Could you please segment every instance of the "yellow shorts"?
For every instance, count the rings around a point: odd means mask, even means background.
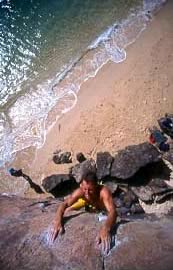
[[[84,199],[80,198],[79,197],[78,201],[73,204],[72,204],[71,208],[74,210],[78,210],[82,208],[83,207],[87,206],[88,205],[86,201]]]

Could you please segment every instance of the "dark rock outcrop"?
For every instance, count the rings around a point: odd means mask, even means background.
[[[77,152],[76,158],[79,163],[81,163],[85,161],[86,159],[83,153],[79,152],[78,154]]]
[[[42,185],[46,191],[51,193],[56,197],[57,197],[69,194],[70,192],[76,188],[77,188],[77,184],[75,180],[68,174],[59,174],[55,175],[56,174],[49,176],[44,179],[43,178]]]
[[[171,162],[169,163],[173,165],[173,149],[170,150],[170,151],[163,154],[163,158],[169,162]],[[173,145],[171,145],[172,146],[173,148]]]
[[[111,181],[108,181],[104,182],[104,185],[108,187],[112,194],[114,194],[116,191],[118,187],[118,184],[114,183],[116,182]]]
[[[109,270],[122,270],[126,269],[129,270],[133,269],[144,270],[148,269],[149,270],[171,270],[173,266],[171,266],[173,259],[171,254],[173,250],[173,245],[171,242],[170,236],[172,228],[171,221],[165,223],[160,221],[155,222],[143,221],[131,222],[121,226],[120,227],[117,234],[116,243],[116,248],[112,252],[111,256],[106,257],[104,261],[104,269]]]
[[[134,145],[126,147],[124,150],[120,150],[116,156],[114,157],[114,161],[111,168],[111,177],[115,177],[121,179],[127,179],[133,176],[140,168],[145,166],[150,163],[157,162],[161,160],[161,158],[160,154],[155,147],[150,144],[146,142],[138,145]]]
[[[110,171],[113,160],[113,158],[109,152],[99,152],[98,151],[96,160],[97,172],[97,177],[99,180],[104,178],[110,175]]]
[[[96,245],[95,239],[101,226],[101,222],[99,222],[96,214],[81,212],[74,212],[65,218],[65,234],[58,237],[52,245],[48,240],[48,233],[58,205],[58,201],[54,200],[49,200],[48,206],[42,207],[43,202],[36,200],[23,199],[15,196],[10,197],[6,196],[0,196],[0,247],[0,270],[39,270],[37,269],[47,270],[51,269],[58,270],[74,270],[78,269],[89,270],[119,270],[130,269],[151,270],[155,269],[160,270],[172,270],[173,260],[172,251],[173,253],[173,226],[172,217],[163,219],[156,222],[147,220],[133,220],[129,222],[125,220],[117,224],[117,231],[115,237],[115,245],[108,256],[102,255],[100,247]]]
[[[170,144],[170,151],[162,154],[163,159],[166,165],[169,167],[170,171],[170,178],[173,179],[173,142],[171,143]]]
[[[119,193],[115,195],[115,196],[113,199],[117,208],[117,211],[120,216],[124,216],[134,214],[143,214],[144,212],[144,211],[140,205],[139,205],[137,196],[130,190],[124,190],[124,191],[120,189],[118,185],[117,192],[119,188],[119,192]]]
[[[153,202],[156,198],[156,202],[162,201],[172,194],[173,192],[173,188],[169,187],[163,180],[157,179],[153,179],[146,185],[145,186],[131,187],[132,191],[137,195],[135,196],[139,197],[142,201],[147,202]]]
[[[64,152],[62,153],[58,151],[54,153],[53,159],[54,163],[59,164],[72,163],[72,161],[71,152]]]
[[[71,174],[75,179],[78,184],[82,179],[84,175],[88,172],[92,172],[96,173],[96,164],[94,160],[93,159],[89,159],[81,163],[75,165],[71,170]]]
[[[136,203],[132,204],[132,205],[130,209],[130,212],[132,215],[137,214],[143,214],[146,212],[144,210],[139,203]]]
[[[71,180],[70,176],[67,174],[60,174],[56,175],[57,174],[46,177],[42,182],[42,185],[47,192],[50,192],[51,191],[59,185],[66,182]]]
[[[172,114],[169,114],[165,115],[165,117],[160,118],[158,121],[158,123],[162,131],[173,139],[173,116]]]

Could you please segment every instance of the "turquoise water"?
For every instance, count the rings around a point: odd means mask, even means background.
[[[90,77],[95,75],[102,65],[111,60],[117,63],[126,59],[126,53],[125,49],[128,44],[135,41],[139,35],[145,28],[150,18],[148,15],[148,10],[152,10],[164,1],[118,0],[51,0],[47,1],[43,0],[38,1],[30,0],[0,0],[0,165],[2,166],[13,157],[16,152],[33,145],[39,147],[44,143],[46,134],[53,124],[64,113],[71,109],[77,103],[77,94],[80,89],[81,84]],[[56,106],[56,117],[52,112]]]

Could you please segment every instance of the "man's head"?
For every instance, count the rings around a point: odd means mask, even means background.
[[[86,198],[86,199],[90,200],[94,199],[97,195],[98,186],[96,174],[92,172],[88,172],[83,175],[83,178],[80,184],[80,187],[84,193],[84,195]]]

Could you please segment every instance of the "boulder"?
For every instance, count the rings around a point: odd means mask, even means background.
[[[124,149],[119,151],[114,158],[114,161],[111,168],[111,177],[114,177],[122,179],[127,179],[133,176],[140,168],[145,166],[148,164],[160,161],[161,159],[160,153],[158,151],[154,146],[146,142],[145,143],[141,143],[143,144],[129,146]]]
[[[155,196],[155,202],[157,203],[161,203],[166,201],[167,200],[172,200],[173,198],[173,189],[171,190],[170,190],[164,193],[165,194],[160,194]]]
[[[127,206],[125,207],[130,208],[134,203],[138,202],[137,196],[130,190],[129,189],[126,193],[125,191],[123,196],[121,196],[121,198],[123,201],[124,206]]]
[[[150,204],[142,201],[142,200],[139,199],[140,204],[141,206],[144,210],[146,214],[152,214],[161,216],[166,215],[173,215],[173,200],[167,200],[161,203],[158,203],[154,201],[154,202]]]
[[[97,172],[97,177],[99,180],[105,178],[105,177],[110,175],[110,171],[113,160],[113,158],[109,152],[99,152],[98,151],[96,160]]]
[[[126,190],[128,191],[123,191],[119,194],[116,195],[113,199],[117,208],[118,215],[122,216],[121,217],[126,215],[144,213],[144,212],[141,206],[138,207],[138,199],[134,193],[130,190]],[[140,208],[140,209],[137,208],[141,207]]]
[[[132,215],[137,214],[143,214],[146,212],[144,210],[139,203],[135,203],[134,205],[133,203],[130,209],[130,212]]]
[[[114,183],[116,182],[111,181],[107,181],[103,183],[105,184],[104,185],[108,187],[112,194],[115,193],[118,187],[118,184]]]
[[[135,195],[143,201],[148,202],[152,202],[153,200],[153,189],[149,186],[140,186],[138,187],[132,187],[132,191],[133,191]]]
[[[58,151],[54,153],[53,159],[54,163],[59,164],[73,163],[72,162],[71,152],[64,152],[62,153]]]
[[[43,212],[40,206],[40,201],[37,203],[29,200],[12,197],[2,196],[0,199],[1,206],[0,213],[1,217],[0,238],[0,244],[1,248],[0,253],[0,269],[3,270],[32,270],[36,270],[40,269],[47,270],[52,269],[56,270],[75,269],[98,269],[102,269],[102,261],[99,250],[95,248],[95,238],[100,225],[93,216],[93,215],[85,213],[76,213],[67,218],[66,230],[65,234],[60,237],[52,244],[48,242],[48,233],[55,215],[55,212],[59,203],[55,204],[54,200]]]
[[[80,152],[76,154],[76,158],[79,163],[81,163],[85,161],[86,159],[83,153],[81,152]]]
[[[173,152],[171,151],[164,153],[163,158],[166,160],[173,166]],[[172,170],[172,167],[171,168]]]
[[[173,179],[173,142],[170,143],[171,148],[170,146],[170,151],[167,152],[162,155],[163,159],[163,160],[170,170],[170,179]]]
[[[158,123],[162,131],[169,136],[170,136],[171,139],[173,139],[173,115],[171,114],[166,114],[165,117],[160,118],[158,121]]]
[[[173,188],[169,187],[163,180],[159,179],[152,179],[147,185],[143,186],[131,187],[131,189],[138,198],[145,202],[152,202],[156,199],[157,202],[162,201],[168,197],[173,192]]]
[[[55,212],[59,203],[57,200],[49,199],[49,203],[45,206],[44,210],[40,207],[41,201],[21,198],[14,196],[4,196],[0,195],[0,226],[0,270],[39,270],[37,269],[47,270],[51,269],[58,270],[74,270],[78,269],[89,270],[119,270],[130,269],[151,270],[155,269],[160,270],[172,270],[173,260],[172,252],[173,250],[173,226],[172,217],[157,220],[156,222],[145,220],[120,221],[117,225],[116,236],[114,230],[113,235],[115,239],[113,247],[109,254],[106,257],[101,251],[95,240],[103,221],[99,223],[97,214],[93,214],[80,211],[78,212],[71,212],[68,216],[64,218],[65,228],[65,233],[57,238],[52,245],[48,240],[48,233],[51,227]]]
[[[120,226],[117,232],[116,241],[116,247],[111,251],[111,256],[107,256],[104,260],[104,269],[107,270],[133,270],[131,269],[140,270],[170,270],[172,269],[173,257],[172,258],[173,244],[171,242],[173,238],[172,233],[172,226],[171,221],[166,220],[162,221],[153,222],[146,220],[147,221],[137,221],[129,222],[125,224]]]
[[[43,178],[42,185],[47,192],[51,192],[53,195],[57,197],[58,196],[66,195],[72,191],[73,189],[77,187],[76,184],[75,180],[71,178],[72,177],[68,174],[56,174],[49,176],[44,179]]]
[[[77,183],[80,183],[84,175],[88,172],[92,172],[96,173],[96,164],[94,160],[92,159],[88,159],[81,163],[77,164],[73,167],[72,166],[71,173],[71,174],[75,179]]]

